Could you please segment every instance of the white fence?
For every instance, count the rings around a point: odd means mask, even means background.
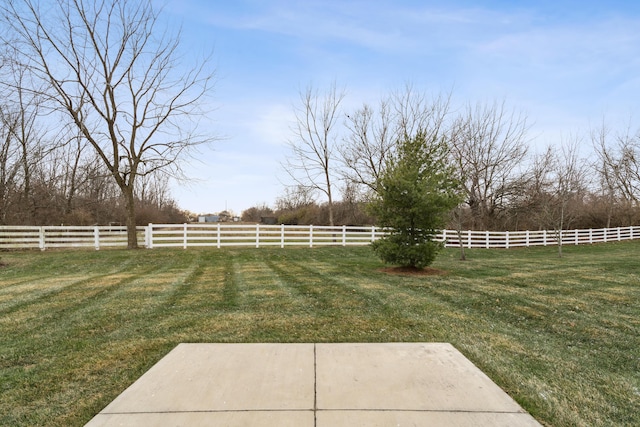
[[[382,229],[375,227],[337,226],[336,227],[318,226],[265,225],[259,224],[251,225],[219,224],[203,224],[165,225],[149,224],[146,229],[146,247],[150,248],[165,247],[180,247],[184,248],[200,246],[213,246],[218,248],[228,246],[252,246],[257,248],[268,246],[306,246],[311,247],[329,245],[351,246],[369,244],[384,234]]]
[[[508,231],[504,232],[486,231],[463,231],[459,233],[453,230],[445,230],[437,236],[440,241],[444,240],[447,247],[460,247],[460,241],[465,248],[507,248],[556,245],[561,241],[563,245],[589,244],[627,240],[640,239],[640,226],[625,227],[594,229],[582,229],[555,231],[544,230],[536,231]]]
[[[138,227],[138,244],[148,248],[177,247],[186,249],[192,247],[271,247],[300,246],[313,247],[330,245],[339,246],[367,245],[384,235],[386,231],[377,227],[337,226],[312,226],[219,224],[150,224],[145,227]],[[640,226],[603,229],[564,230],[561,234],[554,231],[519,231],[505,232],[444,230],[437,234],[436,239],[445,242],[446,247],[459,247],[461,242],[465,248],[508,248],[557,245],[560,238],[563,245],[572,245],[640,239]],[[108,247],[127,247],[126,227],[98,226],[45,226],[41,227],[17,226],[0,226],[0,249],[93,248],[97,250]]]
[[[43,250],[53,248],[93,248],[98,249],[110,247],[127,247],[127,227],[116,226],[0,226],[0,249],[38,249]],[[140,244],[144,243],[146,231],[146,227],[138,227],[138,239]]]

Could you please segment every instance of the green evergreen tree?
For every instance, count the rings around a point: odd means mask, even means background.
[[[461,199],[458,182],[455,178],[454,170],[448,160],[448,152],[446,141],[440,138],[430,137],[423,131],[419,131],[414,137],[406,136],[398,145],[397,151],[390,160],[378,184],[378,191],[370,206],[372,214],[376,217],[378,225],[389,229],[389,234],[372,244],[374,251],[385,262],[405,267],[424,268],[433,262],[442,244],[433,240],[435,233],[445,225],[450,211],[460,203]]]

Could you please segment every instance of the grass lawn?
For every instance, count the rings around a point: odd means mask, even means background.
[[[457,250],[445,250],[432,266],[447,273],[428,276],[388,275],[369,248],[288,248],[179,250],[0,252],[0,425],[81,426],[180,342],[450,342],[546,426],[640,426],[640,241],[589,246],[565,246],[562,260],[554,247],[512,250],[469,250],[467,262],[458,261]]]

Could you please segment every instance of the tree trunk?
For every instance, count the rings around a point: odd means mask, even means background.
[[[558,257],[561,258],[563,257],[562,246],[563,248],[562,241],[562,230],[560,230],[558,240]]]
[[[334,222],[334,210],[333,203],[330,186],[328,186],[329,190],[327,194],[328,194],[328,200],[329,220],[329,225],[333,227],[335,225]]]
[[[466,256],[464,244],[462,237],[462,232],[460,228],[458,226],[457,233],[459,243],[460,253],[460,260],[462,261],[466,261]]]
[[[127,249],[136,249],[138,248],[136,224],[136,218],[135,201],[133,192],[133,188],[124,188],[123,191],[123,196],[125,197],[126,213],[127,239]]]

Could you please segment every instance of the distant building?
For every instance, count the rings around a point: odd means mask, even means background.
[[[234,215],[230,212],[225,210],[215,214],[206,214],[198,216],[198,223],[211,223],[232,222],[240,222],[240,217]]]
[[[208,215],[199,215],[198,218],[198,223],[213,223],[220,222],[220,216],[218,215],[214,215],[210,214]]]

